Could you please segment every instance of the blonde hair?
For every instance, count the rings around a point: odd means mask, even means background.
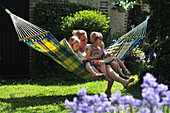
[[[95,43],[98,38],[103,38],[103,35],[99,32],[91,32],[90,37],[90,41],[92,44]]]
[[[86,31],[84,30],[73,30],[72,34],[76,36],[80,39],[81,36],[83,35],[87,35]]]
[[[77,43],[76,42],[80,43],[80,41],[77,36],[72,36],[71,38],[70,36],[69,43],[71,46],[72,48],[73,44]]]

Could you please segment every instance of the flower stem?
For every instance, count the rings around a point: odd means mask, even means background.
[[[129,104],[130,109],[130,113],[133,113],[133,108],[131,104]]]

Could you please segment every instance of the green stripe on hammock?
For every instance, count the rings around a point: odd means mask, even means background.
[[[86,69],[83,63],[79,60],[77,56],[76,56],[65,48],[60,42],[49,33],[50,34],[46,34],[43,38],[39,39],[37,38],[39,37],[35,37],[32,39],[28,39],[25,41],[24,42],[35,49],[52,58],[52,59],[60,64],[69,71],[70,71],[78,75],[84,79],[90,80],[94,80],[96,78],[92,78],[92,76]]]

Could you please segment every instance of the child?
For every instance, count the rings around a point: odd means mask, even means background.
[[[69,42],[70,46],[71,46],[75,54],[78,56],[79,49],[79,45],[80,41],[77,37],[78,36],[72,36],[71,38],[70,36]]]
[[[106,75],[104,73],[100,73],[94,66],[94,64],[93,64],[89,61],[85,60],[82,62],[86,65],[86,69],[92,74],[92,77],[98,77]],[[70,36],[69,43],[70,45],[77,56],[79,57],[79,45],[80,41],[77,36],[72,36],[71,38]],[[90,65],[87,65],[87,63],[90,63]]]
[[[105,47],[103,40],[102,43],[99,45],[102,51],[102,52],[104,55],[103,59],[108,59],[109,57],[113,58],[113,62],[110,62],[109,64],[113,67],[112,65],[115,65],[112,63],[114,62],[118,64],[117,69],[115,71],[119,73],[122,78],[128,79],[128,77],[124,75],[120,68],[120,67],[123,68],[126,73],[127,74],[131,74],[128,70],[124,64],[119,58],[115,57],[111,57],[111,55],[106,53],[104,50],[104,46]]]
[[[86,52],[87,52],[86,57],[87,59],[92,61],[95,64],[100,66],[102,72],[105,74],[106,80],[110,81],[111,80],[115,80],[123,84],[124,87],[127,87],[129,83],[133,82],[134,80],[134,78],[129,79],[128,77],[127,80],[124,79],[120,77],[114,72],[110,73],[106,73],[106,69],[102,67],[107,63],[113,62],[111,61],[114,59],[110,58],[106,59],[108,60],[102,60],[102,56],[103,58],[104,56],[102,53],[102,51],[100,47],[99,47],[103,41],[102,40],[103,37],[101,33],[97,32],[92,32],[90,35],[90,43],[91,41],[92,45],[88,46]]]
[[[101,49],[98,45],[101,43],[102,39],[102,38],[99,33],[95,32],[92,32],[90,35],[90,41],[92,44],[87,47],[86,54],[86,59],[90,60],[96,65],[100,67],[101,73],[102,71],[105,75],[106,80],[108,81],[112,81],[107,75],[105,62],[101,59],[102,57],[101,53]],[[94,38],[95,37],[97,38]]]
[[[112,57],[108,57],[105,59],[102,58],[106,55],[104,54],[103,53],[101,47],[100,49],[100,45],[101,45],[103,41],[102,40],[103,37],[101,33],[96,32],[92,32],[90,36],[90,42],[93,44],[87,47],[88,52],[87,50],[87,53],[86,58],[90,60],[96,64],[96,65],[100,65],[104,63],[108,63],[112,61],[113,59]]]

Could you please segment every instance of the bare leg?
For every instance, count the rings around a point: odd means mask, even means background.
[[[92,67],[93,69],[96,73],[100,73],[93,65]]]
[[[128,84],[134,81],[134,78],[128,79],[124,79],[118,76],[118,74],[110,67],[112,66],[107,65],[107,73],[109,77],[110,78],[115,81],[120,82],[125,88],[128,87]]]
[[[111,88],[114,82],[115,81],[108,81],[108,85],[106,90],[105,93],[106,95],[107,93],[107,97],[110,98],[111,96]]]
[[[92,75],[92,77],[97,77],[106,75],[103,73],[96,73],[95,69],[94,71],[93,68],[88,61],[86,64],[86,68]]]
[[[127,74],[131,74],[124,64],[119,58],[115,57],[114,56],[114,61],[115,61],[119,64],[122,69],[123,67],[123,69]]]
[[[105,63],[101,64],[100,67],[101,73],[102,71],[105,75],[105,79],[108,81],[112,81],[107,74],[106,67]]]
[[[115,72],[119,73],[120,76],[125,79],[130,79],[126,76],[125,76],[120,68],[120,67],[117,62],[113,61],[109,63],[109,64]]]

